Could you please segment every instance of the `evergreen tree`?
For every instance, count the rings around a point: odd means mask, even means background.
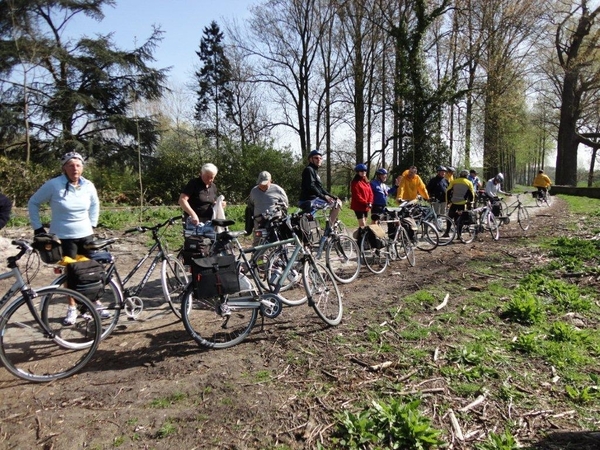
[[[198,86],[198,99],[195,109],[195,118],[205,126],[205,133],[209,136],[214,136],[216,148],[219,148],[220,135],[222,134],[221,119],[231,116],[233,98],[230,86],[231,80],[231,67],[222,43],[224,36],[216,22],[212,21],[209,27],[204,27],[203,36],[200,42],[200,49],[196,53],[200,59],[201,67],[195,74]]]

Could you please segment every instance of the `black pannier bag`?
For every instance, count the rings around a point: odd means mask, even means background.
[[[370,248],[380,249],[385,247],[387,242],[386,241],[386,234],[380,225],[376,224],[367,226],[367,237],[369,241]]]
[[[464,225],[468,225],[475,224],[477,220],[476,219],[476,213],[470,210],[464,210],[461,215],[461,223]]]
[[[223,256],[218,256],[192,259],[192,277],[194,289],[197,298],[209,298],[228,294],[232,294],[240,292],[239,275],[235,258],[232,254]]]
[[[67,265],[67,287],[81,293],[93,301],[98,300],[103,290],[106,273],[102,264],[94,260],[88,260],[71,263]]]
[[[200,258],[207,257],[210,253],[213,242],[212,240],[206,237],[198,235],[193,235],[185,238],[184,242],[183,251],[183,257],[185,265],[192,265],[192,258]]]
[[[59,262],[62,258],[62,251],[61,242],[55,234],[37,234],[34,238],[32,246],[39,254],[42,261],[47,264],[53,264]]]

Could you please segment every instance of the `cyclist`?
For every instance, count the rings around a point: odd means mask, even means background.
[[[459,176],[450,183],[446,192],[446,201],[451,203],[448,215],[451,219],[455,220],[459,216],[458,212],[467,209],[468,204],[470,204],[474,201],[475,195],[472,182],[467,178],[469,174],[466,170],[462,170],[459,174]],[[442,236],[448,238],[451,224],[448,222],[446,230]]]
[[[351,192],[351,201],[350,208],[354,211],[358,221],[359,228],[363,229],[366,225],[368,214],[372,207],[374,199],[373,191],[367,177],[367,166],[361,163],[356,165],[354,170],[356,174],[350,184]]]
[[[509,196],[512,194],[502,191],[501,185],[504,181],[504,177],[502,173],[498,173],[495,177],[487,181],[485,188],[485,194],[490,200],[492,204],[492,211],[495,216],[504,219],[502,216],[502,208],[498,196],[499,193]]]
[[[426,187],[428,192],[434,201],[432,205],[437,215],[445,214],[447,205],[446,200],[446,191],[449,185],[449,181],[445,177],[446,171],[446,167],[442,166],[437,166],[437,175],[430,179]]]
[[[455,168],[451,166],[446,166],[446,172],[445,176],[449,183],[453,181],[454,178]]]
[[[272,178],[270,173],[266,171],[261,171],[258,177],[257,185],[251,189],[248,201],[248,206],[253,210],[254,224],[254,230],[261,227],[263,220],[262,214],[268,211],[276,205],[282,205],[288,208],[288,198],[286,193],[283,188],[276,184],[272,183]],[[259,236],[254,236],[254,241],[253,245],[258,245],[260,238]]]
[[[394,186],[390,187],[386,183],[388,176],[388,171],[384,168],[378,168],[375,173],[375,177],[371,180],[370,184],[373,195],[373,205],[371,211],[371,215],[372,223],[375,223],[380,220],[380,216],[387,205],[388,196],[393,195],[397,192],[399,180],[396,180]]]
[[[83,246],[93,240],[93,228],[97,226],[98,221],[100,204],[96,189],[93,183],[82,176],[84,169],[84,159],[78,152],[68,152],[62,156],[60,161],[62,174],[45,182],[32,196],[28,203],[28,210],[31,224],[36,235],[47,233],[40,219],[40,208],[42,204],[49,203],[52,217],[49,232],[60,238],[63,258],[70,258],[75,261],[78,255],[87,254]],[[78,313],[74,299],[70,299],[70,305],[63,323],[70,326],[76,322]],[[108,311],[102,309],[102,304],[96,303],[102,318],[110,317]]]
[[[468,178],[472,183],[475,191],[477,191],[483,187],[481,181],[477,175],[477,171],[474,169],[469,170],[469,174]]]
[[[429,200],[429,195],[426,187],[419,175],[417,175],[417,166],[411,166],[408,170],[406,176],[402,176],[401,180],[400,180],[396,198],[398,202],[415,200],[419,194],[426,200]]]
[[[541,198],[545,198],[549,189],[552,184],[551,179],[545,174],[543,170],[539,170],[538,175],[534,178],[533,182],[533,186],[537,188],[538,192],[541,196]]]
[[[195,229],[207,222],[213,220],[213,212],[218,196],[218,189],[214,182],[218,172],[218,168],[214,164],[208,163],[202,166],[200,176],[189,181],[180,195],[178,202],[184,213],[186,229]]]
[[[323,155],[319,150],[315,149],[310,152],[308,156],[309,163],[304,169],[302,173],[301,191],[299,201],[299,207],[305,212],[311,212],[315,209],[319,209],[328,204],[333,206],[330,214],[328,223],[325,232],[329,233],[329,224],[336,222],[339,212],[341,204],[337,197],[328,192],[323,186],[318,171],[323,161]]]

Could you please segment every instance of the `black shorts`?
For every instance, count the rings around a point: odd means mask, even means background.
[[[368,214],[368,212],[364,211],[354,211],[357,219],[367,218]]]
[[[61,245],[62,249],[63,257],[69,257],[75,259],[77,255],[87,255],[88,251],[84,249],[84,245],[89,243],[93,241],[94,236],[92,235],[81,238],[73,239],[61,239]]]

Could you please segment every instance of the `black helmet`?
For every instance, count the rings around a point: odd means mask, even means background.
[[[461,170],[459,174],[459,178],[467,178],[469,174],[470,173],[466,170]]]
[[[314,150],[313,150],[309,153],[308,158],[309,159],[315,156],[323,156],[320,150],[316,149]]]
[[[451,166],[447,166],[447,169],[446,170],[451,172],[455,172],[455,168]]]
[[[447,170],[446,167],[442,166],[438,166],[436,170],[436,171],[440,172],[438,171],[445,171]]]

